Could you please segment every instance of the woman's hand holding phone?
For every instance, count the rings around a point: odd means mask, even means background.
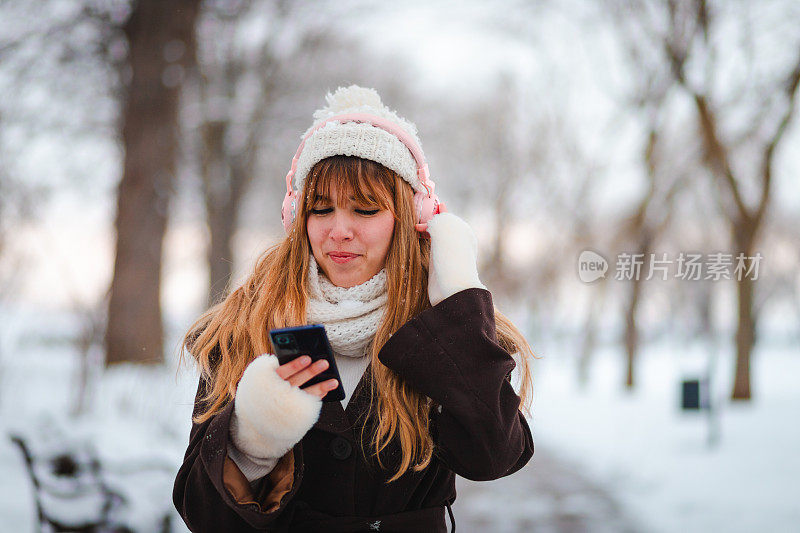
[[[323,359],[318,360],[312,364],[310,356],[304,355],[291,361],[279,366],[276,370],[277,374],[283,379],[289,382],[292,386],[299,387],[327,369],[330,363]],[[321,399],[330,391],[337,388],[338,384],[337,379],[330,379],[302,389],[303,391],[314,395]]]
[[[344,400],[345,392],[336,365],[335,357],[323,325],[319,324],[273,329],[269,331],[271,343],[275,351],[279,364],[287,365],[285,370],[281,370],[280,377],[320,398],[323,402]],[[297,366],[287,364],[294,362]],[[323,358],[327,363],[322,363]],[[322,387],[316,386],[323,383]]]
[[[302,389],[298,388],[325,370],[329,362],[323,361],[318,365],[311,365],[310,357],[303,355],[281,365],[277,357],[271,354],[263,354],[252,361],[246,368],[238,385],[234,399],[234,409],[231,417],[229,454],[249,481],[265,476],[273,468],[279,458],[299,442],[318,419],[322,405],[322,397],[338,386],[335,379],[326,380]]]

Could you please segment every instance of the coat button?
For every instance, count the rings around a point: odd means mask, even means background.
[[[352,446],[348,440],[342,437],[338,436],[332,440],[330,447],[331,452],[334,458],[341,460],[345,460],[351,455],[352,451]]]

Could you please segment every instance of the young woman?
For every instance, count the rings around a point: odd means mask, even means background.
[[[174,503],[191,531],[270,531],[315,532],[391,531],[446,532],[445,511],[456,498],[455,474],[474,480],[492,480],[522,469],[533,454],[533,441],[521,408],[528,408],[531,348],[517,329],[494,308],[491,294],[479,281],[476,264],[476,239],[466,222],[442,209],[433,191],[414,125],[384,106],[375,90],[352,86],[328,95],[328,106],[317,111],[288,173],[283,215],[288,237],[262,254],[244,284],[206,312],[189,330],[183,343],[202,369],[189,445],[174,486]],[[280,366],[272,351],[268,330],[307,324],[325,325],[346,395],[344,402],[321,402],[321,398],[338,386],[335,379],[299,388],[327,367],[304,356]],[[511,354],[517,355],[521,381],[519,397],[510,383],[515,362]]]

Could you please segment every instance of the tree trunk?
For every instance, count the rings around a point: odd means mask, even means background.
[[[755,321],[752,307],[754,283],[751,279],[743,279],[737,283],[738,309],[738,322],[736,336],[736,371],[731,400],[751,400],[750,374],[750,363],[751,355],[755,342]]]
[[[626,308],[624,341],[626,356],[626,371],[625,386],[627,390],[633,390],[635,383],[634,375],[636,356],[638,351],[639,341],[639,333],[636,318],[641,291],[641,279],[634,278],[631,282],[631,291],[627,309]]]
[[[168,218],[169,201],[173,191],[178,145],[178,112],[181,86],[186,70],[195,66],[195,23],[199,9],[199,0],[177,0],[169,2],[158,0],[142,0],[137,3],[124,29],[129,45],[128,65],[130,76],[122,116],[122,139],[125,150],[123,176],[119,186],[116,222],[117,237],[115,262],[110,296],[106,337],[106,365],[124,362],[158,363],[163,361],[163,335],[160,300],[162,246]]]
[[[232,274],[232,264],[233,260],[232,239],[235,228],[235,216],[231,212],[230,203],[226,201],[225,205],[207,206],[210,231],[211,236],[207,259],[209,267],[209,278],[207,300],[208,307],[225,297]]]
[[[755,281],[744,274],[741,280],[737,280],[738,320],[736,335],[736,362],[735,375],[731,400],[751,400],[750,362],[752,351],[755,344],[755,335],[756,319],[753,304]],[[734,241],[736,245],[736,252],[733,258],[736,262],[736,255],[741,253],[750,258],[753,254],[753,246],[755,239],[756,228],[751,219],[740,219],[734,225]]]
[[[584,334],[581,344],[578,361],[578,368],[577,372],[579,388],[584,389],[588,386],[589,378],[589,369],[593,355],[596,349],[597,341],[598,317],[601,313],[604,305],[607,286],[607,281],[602,279],[597,287],[597,294],[591,299],[583,330]]]
[[[234,178],[234,169],[225,147],[225,134],[229,123],[221,121],[207,121],[202,127],[202,138],[203,144],[202,167],[205,205],[210,236],[210,245],[207,252],[209,271],[207,302],[209,307],[224,297],[232,274],[232,265],[233,259],[232,240],[236,222],[236,214],[239,208],[242,187],[237,184]]]
[[[639,329],[637,321],[638,307],[641,301],[643,282],[650,264],[649,256],[654,238],[654,234],[646,219],[646,214],[653,188],[643,202],[634,220],[633,229],[639,233],[639,239],[634,254],[639,255],[643,258],[640,271],[633,270],[635,274],[631,282],[631,290],[625,317],[625,324],[624,341],[626,356],[626,371],[625,386],[628,391],[632,390],[635,385],[635,369],[639,346]]]

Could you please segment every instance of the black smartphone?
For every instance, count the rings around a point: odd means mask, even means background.
[[[329,365],[327,369],[302,385],[301,388],[305,388],[314,384],[330,379],[337,379],[338,387],[330,391],[322,398],[322,402],[341,401],[346,397],[338,371],[333,353],[323,325],[308,325],[297,327],[274,329],[269,332],[273,348],[280,364],[285,364],[302,355],[307,355],[311,357],[312,363],[321,359],[327,360]]]

